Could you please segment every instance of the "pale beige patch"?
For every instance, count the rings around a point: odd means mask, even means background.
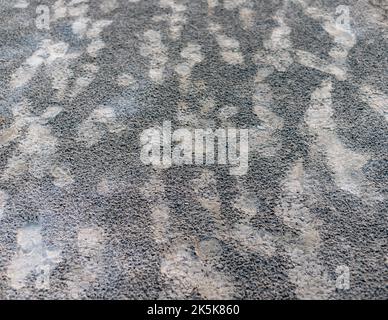
[[[64,167],[58,166],[56,166],[51,169],[51,173],[54,179],[53,184],[58,187],[63,188],[74,183],[74,180],[70,173],[70,170]]]
[[[165,190],[163,181],[156,175],[150,177],[149,181],[142,186],[140,190],[144,196],[150,204],[151,218],[151,227],[153,238],[157,244],[168,244],[168,231],[169,223],[170,211],[167,200],[165,194]]]
[[[236,241],[246,249],[255,252],[259,252],[263,255],[271,257],[275,254],[276,250],[275,238],[270,234],[262,230],[258,231],[254,229],[250,225],[242,223],[236,223],[231,231],[231,238]]]
[[[242,64],[244,63],[244,59],[240,50],[239,42],[237,40],[227,36],[223,34],[218,34],[217,33],[216,38],[218,44],[221,48],[222,49],[220,54],[224,61],[230,64]]]
[[[30,2],[26,0],[16,0],[16,2],[13,6],[14,8],[23,9],[28,8],[28,7],[30,4]]]
[[[10,84],[11,88],[14,89],[26,85],[33,77],[38,69],[44,64],[50,66],[55,60],[60,59],[65,59],[68,48],[68,44],[63,42],[53,43],[51,39],[46,39],[41,42],[39,47],[16,71],[12,74]]]
[[[316,69],[322,72],[334,75],[337,79],[341,81],[346,80],[347,76],[346,73],[346,69],[344,66],[336,65],[321,59],[310,53],[300,50],[295,50],[296,60],[299,63],[307,67],[311,68]]]
[[[159,244],[168,242],[167,241],[167,235],[169,219],[170,214],[169,213],[169,208],[166,204],[160,203],[162,204],[154,205],[151,208],[151,212],[152,224],[151,226],[153,234],[153,238],[155,242]]]
[[[180,38],[183,28],[187,20],[186,12],[188,7],[182,3],[178,0],[160,0],[160,7],[170,9],[172,13],[168,14],[155,16],[153,19],[155,21],[166,21],[169,25],[169,36],[172,40],[176,40]]]
[[[192,186],[197,196],[198,200],[202,206],[211,212],[214,219],[219,220],[221,212],[221,200],[218,193],[216,186],[216,181],[214,177],[214,173],[208,170],[202,170],[200,177],[192,180]]]
[[[92,283],[96,281],[98,276],[103,271],[102,255],[104,247],[105,236],[102,228],[93,226],[94,227],[88,227],[82,228],[78,231],[77,240],[78,249],[82,260],[82,268],[75,268],[67,281],[68,288],[70,297],[73,299],[80,299],[85,291],[90,287]]]
[[[87,53],[91,56],[93,57],[97,57],[98,52],[105,47],[105,44],[103,40],[99,39],[95,39],[88,45],[87,49]]]
[[[137,83],[136,79],[130,74],[124,73],[120,75],[119,75],[117,79],[117,83],[119,86],[126,87],[130,87],[135,88],[137,87]]]
[[[276,132],[282,128],[283,124],[283,119],[271,111],[273,104],[272,92],[270,86],[265,83],[264,82],[267,76],[273,72],[273,68],[259,68],[255,78],[255,82],[254,93],[252,97],[253,107],[253,111],[261,122],[259,126],[249,129],[249,145],[251,152],[256,152],[270,156],[274,154],[278,149],[280,144],[275,136]]]
[[[239,11],[239,15],[241,22],[242,20],[243,28],[246,29],[252,29],[255,19],[255,13],[252,9],[248,8],[241,8]]]
[[[144,32],[144,38],[145,44],[141,46],[140,51],[141,55],[150,59],[150,63],[149,76],[151,80],[157,83],[162,83],[164,79],[164,75],[165,65],[168,61],[167,52],[165,46],[163,45],[160,32],[152,30]]]
[[[197,290],[204,299],[233,299],[233,294],[235,289],[230,279],[225,275],[213,269],[203,261],[194,256],[186,245],[181,245],[174,248],[162,259],[161,266],[161,274],[172,281],[172,287],[171,292],[167,291],[166,294],[168,298],[183,299],[190,297],[193,291]]]
[[[50,157],[56,152],[57,138],[52,135],[49,128],[39,123],[32,123],[28,128],[25,137],[18,145],[19,154],[9,159],[2,178],[7,180],[8,178],[18,176],[27,170],[35,177],[39,179],[43,177],[49,169],[51,164]]]
[[[105,13],[109,13],[118,8],[119,6],[118,1],[116,0],[106,0],[101,3],[100,2],[100,7],[101,11]]]
[[[78,141],[85,143],[89,148],[97,143],[98,143],[104,134],[104,129],[97,124],[104,124],[108,132],[120,135],[126,128],[125,126],[118,123],[115,114],[114,109],[110,107],[100,107],[95,109],[87,119],[83,121],[78,130]]]
[[[45,111],[41,116],[42,119],[52,119],[56,117],[56,116],[62,112],[63,108],[58,106],[56,107],[48,107]]]
[[[99,37],[103,30],[105,28],[111,25],[113,21],[109,20],[97,20],[92,23],[90,28],[87,31],[86,36],[93,39]]]
[[[72,98],[76,97],[81,93],[94,81],[99,68],[97,65],[91,64],[86,64],[82,66],[82,75],[78,77],[77,78],[74,85],[71,88],[69,96]]]
[[[99,195],[106,196],[107,196],[113,193],[114,187],[110,181],[105,178],[104,178],[97,184],[96,189],[96,190]]]
[[[180,82],[180,90],[186,93],[191,83],[191,74],[192,70],[196,64],[198,64],[203,61],[203,56],[201,52],[201,48],[198,44],[189,42],[186,47],[182,49],[180,56],[184,59],[184,61],[175,66],[175,72],[178,74]]]
[[[332,118],[332,103],[331,96],[332,84],[330,80],[324,80],[320,86],[314,91],[311,98],[312,102],[311,107],[306,111],[305,120],[311,130],[317,137],[317,147],[326,150],[326,154],[329,165],[333,171],[336,184],[342,189],[355,195],[361,198],[375,199],[376,201],[382,197],[377,193],[375,189],[367,180],[362,172],[362,168],[371,157],[366,154],[361,154],[347,148],[338,137],[335,131],[335,124]]]
[[[275,16],[272,18],[278,23],[278,27],[274,28],[272,32],[270,37],[263,42],[265,50],[259,51],[256,55],[256,61],[261,64],[264,64],[272,66],[278,71],[285,72],[288,68],[293,62],[293,59],[291,53],[292,48],[292,44],[290,38],[291,29],[287,25],[284,18],[285,12],[283,7],[277,11]]]
[[[329,276],[318,256],[321,241],[317,227],[320,223],[309,211],[305,196],[306,192],[306,174],[303,167],[303,160],[298,160],[293,166],[289,172],[287,177],[283,182],[283,197],[280,205],[275,209],[275,213],[282,218],[286,225],[297,230],[299,234],[296,245],[290,246],[288,241],[284,243],[286,251],[292,262],[294,267],[288,271],[289,280],[296,285],[296,294],[299,299],[329,299],[334,290],[334,281]]]
[[[247,3],[249,1],[247,0],[225,0],[223,1],[224,5],[224,8],[228,10],[232,10],[237,8]]]
[[[35,278],[35,285],[37,289],[50,289],[50,274],[52,270],[61,260],[61,250],[50,250],[45,247],[41,234],[41,227],[38,225],[29,225],[18,230],[17,235],[17,240],[18,248],[16,253],[7,269],[7,274],[12,288],[19,290],[27,285],[26,281],[28,276],[32,274]]]
[[[372,86],[365,84],[360,87],[361,97],[365,103],[366,103],[375,111],[379,114],[384,117],[385,121],[388,121],[388,96],[382,92],[377,89],[372,87]]]
[[[7,203],[9,197],[8,196],[4,191],[0,190],[0,220],[3,217],[4,213]]]

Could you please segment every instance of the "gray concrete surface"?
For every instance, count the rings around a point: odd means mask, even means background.
[[[387,126],[388,114],[387,95],[387,2],[383,0],[334,1],[330,0],[58,0],[0,0],[0,298],[9,299],[387,299]],[[173,128],[228,128],[249,129],[249,166],[246,175],[231,175],[227,165],[173,165],[169,168],[156,168],[140,162],[140,137],[144,129],[162,125],[164,121],[171,121]]]

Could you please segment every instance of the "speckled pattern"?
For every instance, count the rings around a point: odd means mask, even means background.
[[[387,299],[387,164],[388,78],[387,52],[388,2],[384,0],[68,0],[0,0],[0,298],[7,299]],[[139,138],[144,130],[161,125],[169,120],[174,128],[236,128],[249,130],[249,167],[246,174],[232,175],[226,165],[173,165],[168,168],[147,166],[140,160],[141,144]]]

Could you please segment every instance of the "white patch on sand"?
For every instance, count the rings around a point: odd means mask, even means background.
[[[7,270],[7,275],[9,279],[11,287],[18,290],[26,286],[27,278],[31,275],[33,275],[35,279],[35,287],[38,289],[50,289],[50,273],[61,260],[61,250],[52,249],[54,250],[47,249],[43,242],[41,234],[41,227],[38,225],[29,225],[18,230],[17,235],[17,241],[18,247],[16,255],[13,258]]]
[[[105,28],[112,24],[112,21],[110,20],[97,20],[92,23],[90,28],[88,29],[86,34],[88,38],[93,38],[91,39],[97,38],[99,37],[104,28]]]
[[[280,145],[278,139],[273,135],[283,127],[283,119],[270,110],[273,108],[273,102],[272,91],[269,85],[265,83],[265,79],[274,71],[274,67],[259,67],[256,74],[254,91],[252,99],[253,105],[253,112],[261,122],[260,125],[255,128],[251,128],[249,131],[249,136],[250,150],[253,152],[257,152],[263,155],[270,156],[274,154]]]
[[[253,27],[254,21],[255,12],[252,9],[252,4],[251,0],[225,0],[223,1],[225,10],[233,10],[238,9],[239,11],[239,18],[242,24],[244,29],[250,29]]]
[[[166,21],[169,25],[169,36],[172,40],[176,40],[180,38],[184,25],[187,19],[186,16],[186,12],[187,8],[186,5],[179,3],[179,0],[160,0],[160,7],[164,9],[167,8],[171,10],[171,14],[164,14],[153,17],[153,21],[157,22],[162,21]]]
[[[74,98],[84,91],[94,80],[95,76],[99,69],[99,67],[93,64],[84,64],[82,67],[82,75],[81,75],[76,79],[75,83],[70,90],[70,94],[69,94],[71,98]]]
[[[16,8],[20,9],[24,9],[26,8],[30,5],[29,1],[25,0],[16,0],[16,2],[13,7]]]
[[[170,211],[166,197],[165,192],[164,185],[163,181],[156,176],[152,176],[148,182],[143,186],[140,191],[150,204],[151,218],[151,228],[153,235],[154,241],[158,244],[168,244],[168,231]]]
[[[295,245],[290,246],[288,241],[284,244],[286,251],[294,266],[288,273],[289,279],[296,287],[296,294],[299,299],[328,299],[335,289],[333,280],[329,278],[327,273],[319,259],[319,249],[321,244],[321,240],[317,228],[320,223],[309,211],[309,204],[306,199],[308,195],[305,196],[305,174],[302,161],[299,159],[291,169],[287,177],[283,183],[283,196],[280,205],[276,208],[275,212],[284,222],[288,226],[298,231],[299,234]]]
[[[182,58],[186,60],[186,63],[181,64],[176,67],[176,70],[178,74],[182,77],[186,77],[190,75],[192,68],[203,60],[203,57],[201,53],[201,46],[197,44],[193,43],[188,43],[186,47],[182,50],[181,54],[180,54]]]
[[[362,168],[371,157],[366,154],[361,154],[347,148],[338,137],[335,131],[335,124],[332,118],[332,103],[331,96],[332,84],[330,80],[324,80],[318,88],[313,93],[311,98],[312,102],[310,108],[306,111],[305,120],[312,132],[316,135],[317,143],[316,147],[325,150],[329,166],[333,170],[335,181],[338,187],[359,197],[378,200],[380,198],[373,187],[368,182],[363,173]]]
[[[227,124],[228,119],[238,114],[239,110],[239,107],[235,106],[223,106],[219,111],[217,117],[221,120],[223,124]],[[232,124],[230,123],[229,125],[231,126]]]
[[[17,176],[28,170],[34,177],[39,179],[44,177],[48,171],[51,165],[51,156],[56,153],[57,138],[52,135],[49,127],[45,126],[43,122],[39,123],[39,119],[33,118],[30,119],[26,118],[32,122],[28,127],[25,137],[18,143],[18,154],[8,159],[7,167],[2,178],[6,180],[11,177]]]
[[[219,4],[219,0],[207,0],[208,9],[208,13],[211,14],[215,13],[214,12],[214,10]]]
[[[69,64],[67,60],[61,59],[62,60],[55,61],[52,66],[51,68],[52,86],[56,91],[56,95],[58,99],[59,100],[63,100],[65,97],[65,93],[67,89],[68,85],[68,80],[72,78],[74,74],[73,75],[73,71],[69,68]]]
[[[80,17],[72,23],[72,32],[80,37],[84,36],[88,28],[89,22],[90,24],[90,19],[82,16]]]
[[[113,22],[110,20],[99,20],[94,22],[93,22],[91,26],[87,32],[86,31],[86,36],[92,40],[86,49],[87,53],[92,57],[97,57],[98,52],[102,49],[106,47],[104,42],[100,37],[100,35],[104,28],[105,28],[111,24]]]
[[[96,281],[99,274],[103,271],[102,256],[105,238],[104,231],[99,227],[87,227],[79,230],[77,238],[77,243],[82,266],[76,268],[70,276],[70,278],[67,282],[69,290],[69,294],[72,299],[78,299],[82,298],[82,294],[89,288],[92,283]]]
[[[222,34],[216,36],[216,38],[218,45],[222,48],[221,55],[224,61],[230,64],[243,64],[244,60],[244,59],[240,51],[239,44],[239,42],[235,39],[234,39]]]
[[[3,217],[5,209],[7,204],[8,196],[4,191],[0,190],[0,220]]]
[[[272,257],[276,252],[275,238],[270,234],[262,230],[257,231],[251,226],[247,224],[243,223],[236,223],[231,231],[231,237],[246,249],[255,252],[260,252],[262,255]]]
[[[321,23],[324,29],[333,39],[335,44],[329,53],[331,59],[325,61],[308,52],[297,50],[295,52],[297,62],[305,66],[316,69],[323,72],[334,75],[340,81],[346,80],[347,76],[347,64],[346,60],[349,52],[356,43],[356,35],[351,26],[350,10],[348,6],[340,5],[336,7],[336,12],[332,14],[317,8],[309,6],[306,2],[299,0],[293,0],[301,5],[305,14]]]
[[[165,293],[168,298],[179,299],[184,299],[190,297],[194,291],[198,291],[203,299],[233,299],[234,287],[231,280],[225,275],[215,270],[205,261],[194,255],[194,252],[186,245],[183,244],[170,249],[170,252],[162,259],[161,266],[161,274],[171,281],[171,291],[167,290]]]
[[[104,124],[108,132],[112,133],[119,134],[126,129],[125,126],[118,123],[115,114],[114,109],[110,107],[102,107],[95,109],[87,119],[83,121],[79,128],[78,132],[78,136],[77,140],[85,143],[88,148],[99,142],[103,135],[105,131],[97,124]]]
[[[67,8],[64,0],[57,0],[52,6],[52,11],[51,20],[54,21],[65,18],[67,14]]]
[[[192,70],[194,66],[202,61],[203,57],[201,53],[201,48],[198,44],[192,43],[188,43],[186,47],[181,51],[181,57],[186,60],[175,67],[175,72],[179,75],[181,84],[181,90],[187,90],[189,83],[189,79],[191,75]]]
[[[105,47],[105,42],[100,39],[95,39],[88,45],[87,50],[87,52],[90,56],[95,57],[97,57],[98,52]]]
[[[265,133],[269,135],[273,134],[275,130],[281,129],[283,125],[282,119],[273,112],[271,110],[273,103],[271,87],[263,82],[261,83],[256,83],[255,88],[253,99],[253,113],[263,122],[259,125],[263,135]]]
[[[273,29],[270,37],[263,43],[265,50],[259,51],[256,55],[256,59],[257,63],[267,65],[271,65],[279,71],[285,72],[288,68],[293,62],[293,59],[291,53],[292,48],[292,44],[290,38],[291,29],[287,25],[285,21],[285,12],[283,8],[278,10],[276,14],[273,18],[279,26]]]
[[[105,0],[100,4],[100,8],[103,13],[109,13],[119,7],[118,1],[116,0]]]
[[[224,5],[224,8],[228,10],[232,10],[237,8],[247,3],[249,1],[247,0],[225,0],[223,1]]]
[[[195,193],[200,204],[211,213],[211,217],[214,223],[215,227],[214,233],[216,237],[230,243],[231,241],[236,245],[246,250],[258,252],[266,256],[272,256],[276,250],[275,238],[267,232],[263,230],[255,230],[251,225],[250,221],[256,213],[256,207],[252,198],[242,194],[235,204],[235,208],[244,212],[245,216],[237,223],[233,225],[232,229],[227,229],[221,215],[221,200],[218,192],[215,178],[213,172],[208,170],[204,170],[199,178],[192,180],[192,185]]]
[[[348,53],[351,49],[356,43],[356,36],[351,26],[350,10],[350,6],[340,5],[336,7],[336,18],[328,17],[324,19],[323,27],[328,34],[332,37],[336,45],[328,54],[333,58],[335,64],[345,65]]]
[[[168,228],[170,212],[169,207],[165,204],[162,203],[157,205],[152,206],[151,211],[151,219],[152,223],[151,227],[153,234],[153,239],[154,239],[156,243],[165,243],[167,242],[167,238],[166,236]]]
[[[90,19],[86,17],[88,13],[89,9],[89,4],[85,4],[90,0],[78,1],[72,1],[68,3],[64,0],[57,0],[52,6],[52,11],[51,20],[54,21],[70,17],[77,18],[72,22],[72,27],[73,33],[78,35],[81,37],[83,36],[87,28],[87,25],[90,21]]]
[[[63,42],[53,43],[50,39],[46,39],[41,42],[38,48],[15,72],[11,77],[10,86],[13,89],[25,86],[33,78],[35,74],[41,68],[45,68],[42,70],[48,74],[52,81],[52,86],[56,91],[56,96],[60,101],[65,97],[65,93],[68,86],[68,79],[72,77],[73,73],[69,68],[69,60],[74,59],[80,55],[77,53],[68,53],[68,44]]]
[[[237,210],[235,215],[240,217],[239,222],[234,224],[231,230],[225,229],[223,231],[223,235],[224,241],[233,241],[236,245],[241,247],[241,250],[247,250],[251,252],[257,252],[264,256],[271,257],[276,253],[277,247],[277,240],[273,235],[262,229],[257,231],[252,225],[250,220],[259,214],[254,195],[247,192],[247,188],[243,184],[243,180],[239,179],[236,182],[239,195],[236,199],[232,207]]]
[[[80,254],[84,256],[94,255],[98,251],[102,250],[102,243],[104,240],[104,234],[103,230],[99,227],[89,227],[80,229],[78,233],[78,237],[77,241]]]
[[[388,121],[388,96],[382,92],[377,89],[372,87],[372,86],[366,84],[360,87],[361,96],[362,100],[370,106],[373,110],[379,114],[384,117],[385,121]]]
[[[161,83],[163,82],[165,66],[168,60],[167,51],[161,40],[161,33],[153,30],[149,30],[144,33],[144,39],[145,43],[141,46],[140,50],[140,54],[144,57],[149,58],[150,62],[149,76],[151,80],[157,83]]]
[[[198,119],[197,115],[190,111],[187,103],[183,101],[179,101],[178,103],[177,110],[177,118],[182,125],[187,125],[194,126],[198,123]]]
[[[71,175],[69,169],[66,168],[62,166],[53,166],[51,170],[51,175],[53,176],[54,180],[53,182],[55,186],[62,188],[67,186],[73,183],[75,181],[74,180]]]
[[[21,134],[23,128],[31,122],[31,118],[29,112],[29,105],[26,100],[22,100],[22,101],[15,105],[12,110],[13,114],[14,120],[10,127],[0,131],[0,146],[4,146],[18,138]]]
[[[86,3],[90,1],[88,0],[72,0],[71,2],[70,0],[69,6],[72,6],[77,5],[82,3]]]
[[[217,42],[221,49],[220,53],[223,60],[229,64],[235,65],[244,63],[244,59],[240,50],[240,46],[238,40],[233,38],[229,37],[223,33],[222,28],[219,24],[214,23],[210,22],[208,30],[214,35]]]
[[[236,200],[233,205],[234,208],[244,213],[243,221],[247,221],[249,222],[251,218],[256,217],[254,216],[258,213],[257,209],[256,204],[253,197],[244,193],[239,195],[239,196]],[[242,190],[240,190],[240,194]]]
[[[196,289],[204,299],[229,299],[233,296],[234,288],[229,278],[223,274],[214,270],[213,265],[217,259],[217,249],[217,245],[212,242],[206,243],[198,243],[194,241],[193,245],[198,255],[194,255],[194,250],[189,250],[190,246],[183,241],[177,240],[172,243],[169,239],[177,236],[168,232],[170,221],[170,209],[166,197],[163,181],[156,175],[151,177],[147,183],[139,189],[142,194],[150,204],[151,214],[151,228],[154,241],[158,244],[163,246],[163,255],[161,263],[161,273],[166,279],[170,289],[166,290],[161,294],[160,298],[171,298],[182,299],[191,296]],[[205,206],[210,210],[220,210],[214,207],[214,202],[202,199]]]
[[[249,8],[246,8],[244,7],[239,10],[239,17],[242,22],[244,30],[245,29],[250,29],[253,27],[255,20],[255,11]]]
[[[197,178],[192,180],[193,189],[196,195],[199,202],[205,209],[209,210],[212,215],[213,219],[220,221],[221,217],[221,200],[218,193],[217,189],[216,180],[213,172],[208,170],[204,169],[201,175]]]
[[[39,124],[31,124],[28,129],[26,137],[19,145],[19,150],[24,154],[29,156],[38,155],[49,155],[55,153],[56,144],[57,140],[55,137],[51,135],[50,129]]]
[[[93,21],[89,14],[89,5],[87,4],[88,0],[82,1],[72,1],[67,5],[61,0],[59,0],[54,4],[53,9],[54,13],[53,17],[53,21],[69,17],[75,18],[72,23],[72,32],[82,39],[86,36],[90,41],[86,49],[88,54],[93,57],[97,57],[99,51],[105,47],[105,44],[100,37],[101,31],[113,22],[110,20],[101,20]],[[117,4],[117,0],[113,0],[109,1],[105,1],[100,4],[101,10],[107,13],[116,8]]]
[[[17,138],[19,137],[21,128],[22,128],[23,124],[23,122],[21,121],[15,121],[10,127],[1,131],[0,132],[0,146],[4,146],[11,142]]]
[[[44,177],[45,172],[49,166],[47,159],[56,152],[57,138],[51,134],[51,130],[47,127],[43,126],[39,124],[32,124],[28,129],[26,137],[19,145],[19,149],[21,153],[26,160],[30,158],[29,165],[29,170],[31,174],[38,178]]]
[[[124,183],[120,181],[115,180],[114,178],[104,177],[98,182],[96,186],[96,190],[97,194],[102,195],[100,196],[108,197],[113,195],[118,192],[119,192],[127,187],[128,186]]]
[[[138,87],[136,79],[130,74],[126,73],[122,73],[124,74],[120,74],[117,78],[117,84],[122,87],[131,87],[134,89],[136,89]]]
[[[10,142],[17,138],[19,134],[19,130],[15,124],[9,128],[0,131],[0,146],[4,146],[8,144]]]
[[[83,17],[88,14],[89,9],[89,5],[85,4],[83,4],[77,5],[73,2],[68,5],[68,9],[67,12],[69,17]]]
[[[62,112],[63,109],[64,108],[56,106],[58,107],[48,107],[45,111],[41,116],[41,118],[46,120],[49,119],[55,118],[58,114]]]
[[[113,190],[113,186],[111,182],[105,178],[104,178],[97,184],[96,189],[97,193],[102,196],[107,196],[111,194]]]
[[[72,30],[78,37],[87,41],[86,53],[95,59],[98,55],[100,50],[106,46],[101,37],[103,30],[111,24],[112,20],[99,20],[93,21],[88,14],[89,10],[89,5],[84,3],[89,1],[72,1],[66,6],[64,2],[60,0],[54,4],[54,20],[70,17],[74,18],[72,25]],[[67,56],[65,60],[57,64],[52,70],[53,78],[53,87],[58,90],[57,95],[60,100],[64,99],[66,95],[65,91],[69,90],[68,96],[73,99],[85,90],[92,82],[95,78],[95,75],[99,69],[96,65],[87,63],[81,67],[84,74],[77,78],[73,86],[69,89],[67,83],[69,78],[73,78],[74,75],[72,71],[68,69],[68,64],[67,59],[77,57],[83,53],[81,51]],[[105,9],[117,5],[116,1],[105,1],[102,5]]]
[[[21,67],[19,67],[11,77],[11,81],[10,84],[12,89],[24,86],[32,79],[38,69],[43,65],[50,65],[57,59],[61,59],[65,58],[68,47],[67,43],[62,42],[54,43],[51,40],[47,39],[43,40],[38,49],[28,58],[26,60]]]
[[[337,79],[341,81],[346,80],[346,70],[342,67],[331,63],[317,57],[311,53],[304,51],[299,50],[295,50],[296,60],[299,63],[307,67],[315,69],[328,74],[334,75]]]

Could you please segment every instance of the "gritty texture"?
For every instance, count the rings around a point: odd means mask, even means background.
[[[387,299],[388,254],[387,250],[388,108],[388,2],[383,0],[44,0],[0,0],[0,299]],[[143,164],[140,159],[140,136],[143,130],[162,125],[163,121],[171,121],[173,128],[249,128],[249,167],[246,175],[231,175],[226,165],[186,165],[157,168]]]

